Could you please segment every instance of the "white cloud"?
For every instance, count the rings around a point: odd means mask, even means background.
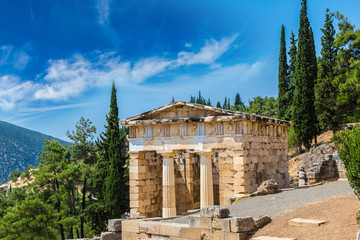
[[[24,99],[29,99],[31,98],[31,94],[35,89],[37,86],[37,84],[32,82],[27,81],[21,83],[19,77],[11,75],[5,75],[1,77],[0,78],[0,107],[1,109],[6,111],[11,109],[15,107],[18,102]]]
[[[238,36],[238,34],[234,34],[233,36],[229,37],[225,37],[219,41],[212,39],[211,40],[206,42],[205,46],[202,47],[199,52],[196,53],[183,51],[178,53],[178,57],[177,62],[180,65],[206,64],[210,64],[214,63],[217,59],[229,49]]]
[[[28,44],[27,44],[20,48],[15,48],[14,46],[10,45],[4,45],[0,47],[0,65],[12,65],[15,69],[22,70],[23,70],[31,59],[30,55],[25,51],[29,49]]]
[[[98,13],[98,23],[101,25],[105,26],[109,24],[109,18],[111,11],[110,5],[111,1],[112,0],[97,0],[96,7],[96,9]]]
[[[185,43],[185,45],[184,46],[188,48],[192,47],[192,44],[190,43]]]
[[[12,85],[8,79],[11,76],[3,76],[1,80],[5,82],[4,87],[0,93],[0,108],[8,110],[14,107],[16,103],[22,100],[27,101],[41,100],[64,101],[80,95],[89,90],[96,87],[107,86],[113,81],[122,86],[137,85],[142,83],[148,79],[161,73],[181,67],[197,64],[203,64],[213,66],[217,66],[216,60],[229,49],[237,37],[237,34],[230,37],[225,37],[219,41],[213,39],[209,41],[197,52],[180,52],[175,59],[160,57],[156,56],[142,59],[135,62],[124,61],[114,52],[109,52],[97,55],[96,57],[88,58],[83,55],[78,54],[69,59],[49,60],[49,66],[43,73],[39,75],[37,83],[28,81],[21,83],[19,78],[12,76],[10,78],[16,78]],[[26,55],[23,55],[18,62],[25,64],[27,60]],[[6,60],[7,52],[12,50],[5,48],[3,49],[4,57]]]

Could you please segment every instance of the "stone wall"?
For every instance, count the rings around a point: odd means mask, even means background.
[[[175,171],[175,188],[177,215],[181,215],[191,209],[199,208],[200,200],[200,183],[199,174],[200,165],[198,157],[196,155],[183,151],[179,151],[174,155]]]
[[[131,153],[130,156],[130,165],[129,169],[130,179],[130,206],[131,210],[130,214],[134,217],[142,216],[151,217],[161,216],[162,212],[162,160],[161,156],[154,151],[149,151],[145,152]]]

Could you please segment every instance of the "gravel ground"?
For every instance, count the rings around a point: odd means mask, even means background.
[[[335,197],[354,194],[352,189],[349,185],[348,181],[337,181],[318,186],[302,189],[297,189],[289,191],[285,191],[275,194],[253,197],[241,200],[234,204],[229,206],[231,216],[248,216],[257,217],[264,215],[276,216],[291,210],[307,204]]]
[[[291,210],[310,203],[324,200],[330,198],[354,194],[352,189],[349,185],[348,181],[337,181],[317,186],[301,189],[296,189],[288,191],[284,191],[279,193],[262,196],[251,197],[246,199],[243,199],[229,206],[231,216],[249,216],[257,218],[263,215],[277,216]],[[182,223],[188,223],[188,218],[187,216],[164,221]]]

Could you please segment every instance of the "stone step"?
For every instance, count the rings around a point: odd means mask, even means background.
[[[296,240],[296,238],[282,238],[276,237],[264,236],[260,236],[253,239],[256,240]]]
[[[300,226],[319,226],[326,223],[326,221],[325,220],[321,220],[305,219],[299,218],[295,218],[290,220],[289,221],[289,225]]]

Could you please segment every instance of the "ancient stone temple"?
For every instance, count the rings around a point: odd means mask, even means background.
[[[227,205],[230,199],[248,193],[254,192],[263,181],[274,178],[282,187],[287,187],[289,182],[287,154],[287,129],[291,122],[239,112],[235,112],[202,105],[179,101],[121,121],[122,125],[129,127],[130,179],[130,213],[131,217],[143,216],[148,217],[166,217],[180,215],[186,211],[216,204]]]

